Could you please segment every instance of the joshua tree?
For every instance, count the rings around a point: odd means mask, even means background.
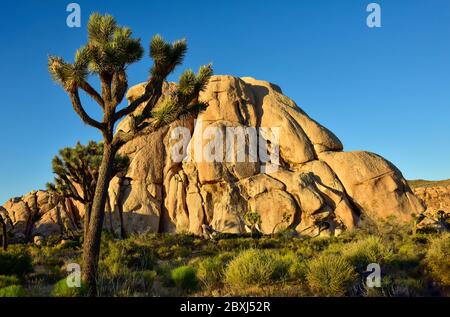
[[[249,212],[245,214],[245,220],[248,227],[250,228],[251,233],[252,237],[254,233],[260,233],[259,226],[260,228],[261,222],[261,217],[259,213],[255,212]]]
[[[0,240],[3,250],[6,251],[8,246],[7,231],[6,223],[1,215],[0,216],[0,222],[1,230],[0,234],[1,240]]]
[[[156,130],[184,116],[195,115],[208,106],[198,100],[199,92],[204,89],[212,73],[211,65],[201,66],[197,75],[190,70],[184,72],[180,77],[178,87],[166,98],[162,98],[156,111],[155,106],[161,98],[163,84],[169,74],[183,61],[187,49],[186,40],[178,40],[171,44],[158,35],[153,37],[150,44],[150,56],[153,60],[149,77],[142,95],[121,109],[117,109],[123,99],[128,87],[126,67],[142,58],[143,50],[139,39],[133,38],[130,28],[118,26],[113,16],[94,13],[90,18],[88,24],[88,43],[76,52],[74,63],[69,63],[58,57],[50,56],[48,62],[49,71],[55,81],[59,83],[69,95],[73,107],[84,123],[96,128],[102,133],[104,146],[91,212],[89,228],[83,250],[83,266],[82,277],[89,290],[89,295],[95,296],[98,259],[100,248],[100,241],[108,186],[112,176],[114,157],[122,145],[136,137]],[[79,93],[80,89],[89,95],[100,107],[103,112],[103,119],[99,121],[90,116],[85,110],[81,102]],[[126,115],[131,115],[131,129],[127,132],[114,130],[115,124]],[[86,80],[90,74],[99,76],[101,88],[100,94]]]
[[[84,205],[85,210],[84,225],[84,238],[86,239],[93,200],[103,151],[103,144],[90,141],[85,147],[78,142],[74,148],[67,147],[60,150],[58,155],[53,158],[52,163],[53,172],[56,174],[54,183],[48,183],[47,188],[60,194],[61,196],[71,198],[80,202]],[[114,162],[112,175],[116,175],[121,172],[123,172],[127,169],[129,161],[127,157],[120,156],[116,154]]]

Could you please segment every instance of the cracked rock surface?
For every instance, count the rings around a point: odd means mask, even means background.
[[[109,188],[111,208],[106,218],[106,226],[118,233],[123,228],[127,233],[148,231],[153,232],[190,232],[201,235],[203,223],[218,231],[236,233],[245,231],[245,214],[252,211],[261,215],[261,231],[268,233],[289,227],[304,235],[331,235],[358,225],[360,218],[365,216],[375,219],[393,216],[400,220],[409,221],[412,213],[420,213],[425,208],[412,192],[399,170],[389,162],[376,154],[361,151],[355,152],[343,152],[343,144],[333,133],[312,119],[291,100],[283,94],[277,85],[247,77],[213,76],[206,90],[200,94],[200,99],[209,103],[209,107],[195,119],[180,120],[159,131],[134,140],[125,145],[120,152],[130,157],[132,163],[124,180],[114,178]],[[205,160],[196,160],[196,151],[205,149],[211,140],[206,137],[211,126],[221,131],[224,146],[220,151],[230,146],[225,140],[226,128],[259,127],[279,128],[279,164],[275,172],[265,172],[264,164],[255,159],[249,151],[244,151],[245,161],[233,159],[222,162],[209,162]],[[182,162],[174,161],[171,154],[176,139],[172,138],[175,129],[180,126],[185,127],[192,137],[189,142]],[[127,97],[130,102],[142,94],[143,84],[130,88]],[[125,120],[117,128],[126,130],[129,121]],[[244,140],[247,150],[250,138]],[[238,153],[243,149],[233,148]]]
[[[425,208],[413,193],[400,172],[394,165],[376,154],[362,151],[344,152],[342,143],[333,133],[312,119],[281,91],[277,85],[247,77],[213,76],[206,90],[201,93],[200,99],[209,103],[209,107],[196,118],[181,119],[158,131],[132,140],[121,148],[120,154],[130,156],[130,166],[125,176],[112,178],[105,218],[105,228],[117,233],[166,232],[189,232],[202,235],[202,225],[207,225],[220,232],[238,233],[247,231],[245,217],[246,213],[259,213],[261,220],[260,229],[268,234],[288,227],[303,235],[331,235],[356,227],[363,216],[376,220],[392,216],[403,221],[409,221],[412,213],[421,213]],[[38,191],[7,202],[0,210],[0,214],[7,218],[10,230],[18,239],[31,240],[33,236],[45,236],[59,234],[64,230],[64,224],[79,227],[84,213],[81,206],[68,199],[56,198],[44,191]],[[248,148],[254,139],[248,135],[242,141],[230,144],[225,142],[227,128],[248,128],[279,128],[279,162],[275,167],[260,161]],[[225,154],[231,149],[235,155],[223,162],[211,162],[195,159],[203,149],[210,147],[210,138],[206,137],[212,128],[220,132],[224,147],[214,148],[214,153]],[[189,136],[186,149],[176,161],[172,152],[181,139],[177,131],[182,126]],[[131,88],[126,97],[131,101],[143,94],[143,83]],[[272,135],[263,129],[260,133],[269,150],[273,150]],[[126,117],[116,129],[129,130],[130,119]],[[168,94],[175,84],[164,84],[164,96]],[[245,161],[237,159],[238,155],[245,156]],[[245,149],[241,148],[238,144],[245,144]]]

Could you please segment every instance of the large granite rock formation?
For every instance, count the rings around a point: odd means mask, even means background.
[[[200,234],[204,223],[221,232],[245,232],[245,215],[250,212],[260,213],[262,232],[267,233],[289,227],[304,235],[330,234],[355,227],[362,216],[374,219],[393,216],[397,219],[408,221],[412,212],[418,214],[425,209],[411,191],[399,170],[380,156],[366,152],[342,152],[344,146],[335,135],[312,119],[304,112],[275,85],[248,77],[214,76],[200,98],[209,103],[208,109],[199,115],[196,122],[192,118],[178,121],[159,131],[134,140],[123,147],[120,152],[130,157],[131,165],[125,178],[114,178],[110,187],[110,211],[106,218],[106,226],[117,233],[123,228],[127,233],[147,231],[180,232],[185,231]],[[197,159],[196,155],[209,147],[208,129],[213,128],[222,131],[224,147],[217,152],[229,153],[230,147],[226,138],[226,128],[251,127],[279,128],[279,161],[275,167],[255,159],[248,149],[251,137],[247,136],[241,143],[246,144],[247,150],[233,148],[235,152],[245,154],[245,161],[238,160],[236,155],[224,162],[211,162]],[[181,125],[193,136],[189,140],[182,162],[174,160],[171,151],[179,138],[175,138]],[[128,92],[127,98],[130,102],[142,94],[144,85],[137,85]],[[117,129],[128,130],[129,120],[124,120]],[[261,130],[263,137],[270,140],[270,135]]]
[[[214,76],[205,91],[201,93],[200,99],[209,103],[209,107],[196,118],[185,118],[155,132],[136,139],[126,144],[119,152],[130,157],[130,166],[125,176],[113,179],[110,185],[105,227],[117,233],[160,232],[190,232],[201,235],[203,224],[222,232],[238,233],[246,231],[246,213],[258,213],[261,219],[260,229],[265,233],[270,233],[289,227],[304,235],[331,235],[357,226],[361,217],[375,219],[391,217],[408,222],[412,213],[418,214],[425,209],[413,193],[397,168],[378,155],[366,152],[342,152],[343,144],[333,133],[313,120],[304,112],[275,85],[248,77]],[[82,208],[69,200],[51,201],[51,194],[40,191],[8,202],[0,212],[7,218],[15,235],[28,239],[32,236],[58,234],[62,233],[64,223],[73,223],[74,228],[82,223],[78,218],[83,216]],[[239,127],[258,132],[256,136],[250,133],[233,144],[227,136],[227,131],[239,131]],[[143,84],[130,88],[127,97],[130,102],[142,94]],[[226,158],[224,162],[209,161],[201,155],[206,150],[218,157]],[[130,125],[130,118],[125,118],[117,128],[126,131]],[[252,151],[255,140],[263,148],[261,152]],[[165,95],[173,88],[173,84],[166,84]],[[262,159],[261,154],[265,154],[273,160]],[[213,132],[217,142],[210,142],[214,138]]]

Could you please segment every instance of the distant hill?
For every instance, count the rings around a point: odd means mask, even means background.
[[[433,181],[418,179],[420,180],[408,180],[409,185],[413,188],[424,187],[444,186],[449,186],[450,184],[450,179],[437,181]]]

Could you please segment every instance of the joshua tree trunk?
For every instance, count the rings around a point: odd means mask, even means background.
[[[140,60],[144,52],[139,39],[132,38],[130,29],[118,26],[111,15],[92,14],[88,23],[89,42],[78,50],[73,64],[67,63],[61,57],[50,56],[48,66],[53,79],[60,84],[69,95],[74,109],[83,122],[101,131],[104,138],[104,152],[100,167],[84,245],[82,278],[89,288],[89,295],[96,296],[96,281],[102,228],[104,217],[108,186],[113,174],[115,154],[120,147],[135,138],[153,132],[162,127],[168,125],[177,119],[187,116],[195,116],[207,107],[207,103],[199,101],[199,93],[204,90],[212,74],[211,64],[200,67],[197,75],[190,70],[183,72],[180,78],[178,87],[169,98],[166,98],[158,109],[154,109],[162,94],[163,85],[168,75],[183,61],[187,48],[185,40],[176,41],[172,44],[165,42],[161,36],[157,35],[152,38],[150,45],[150,56],[153,60],[149,78],[142,95],[120,110],[116,109],[125,96],[128,86],[126,70],[127,66]],[[101,122],[91,117],[85,110],[81,102],[79,94],[80,89],[89,95],[103,110],[103,118]],[[114,125],[127,115],[132,115],[130,132],[118,131],[114,134]],[[101,87],[101,93],[97,92],[86,80],[91,73],[99,76]],[[133,115],[141,104],[145,104],[136,116]],[[147,119],[152,118],[151,123]]]
[[[90,202],[86,202],[84,205],[85,212],[84,219],[84,234],[83,232],[84,237],[83,241],[86,241],[87,237],[87,234],[89,226],[90,214],[91,216],[92,203]]]
[[[7,229],[6,224],[1,215],[0,218],[0,223],[2,231],[1,240],[2,246],[4,251],[7,251],[8,244],[7,237]]]
[[[111,177],[115,154],[115,150],[110,142],[105,142],[103,157],[101,164],[93,202],[83,251],[83,262],[82,277],[84,282],[88,288],[88,296],[96,296],[96,281],[102,229],[104,217],[104,212],[107,195],[108,187]]]

